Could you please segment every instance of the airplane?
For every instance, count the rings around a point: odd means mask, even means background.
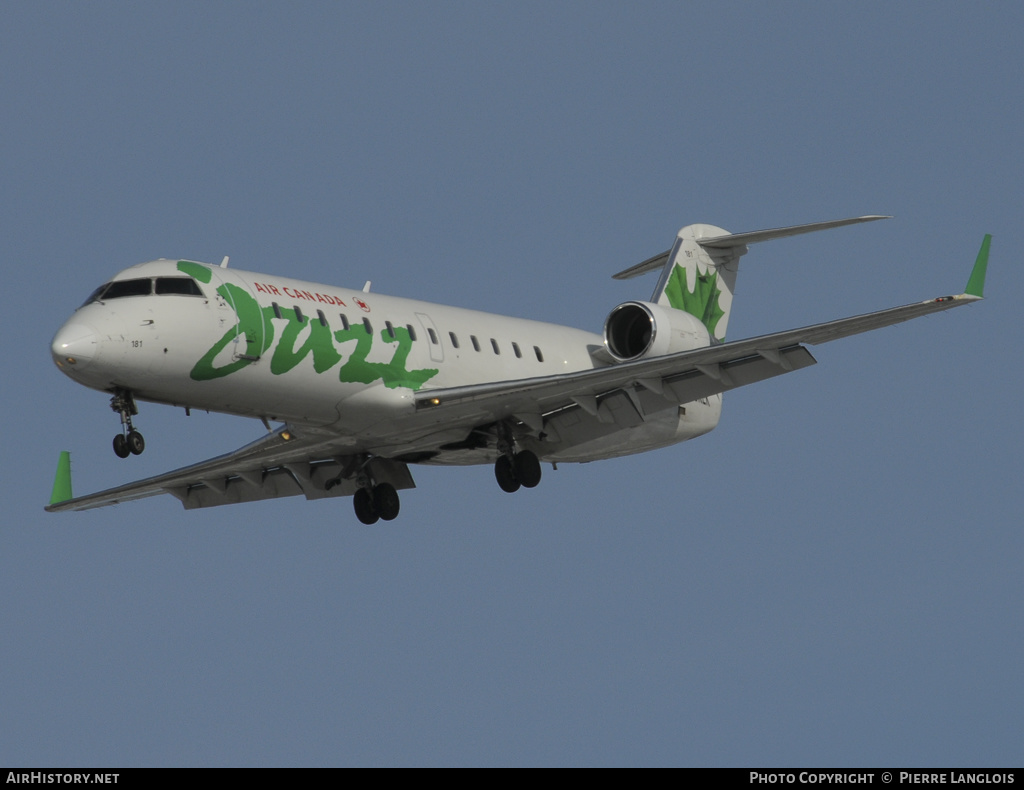
[[[62,452],[48,511],[85,510],[167,493],[190,509],[300,495],[310,499],[352,495],[356,517],[364,524],[393,520],[401,510],[398,491],[415,487],[409,466],[492,464],[498,485],[507,493],[539,485],[542,463],[586,462],[638,453],[693,439],[717,427],[724,392],[816,364],[808,347],[981,300],[992,236],[986,234],[963,293],[742,340],[726,340],[739,262],[750,244],[887,218],[869,215],[737,234],[709,224],[691,224],[679,230],[672,247],[614,275],[617,280],[661,272],[650,301],[626,301],[610,310],[601,334],[558,325],[371,293],[369,282],[358,290],[245,271],[187,260],[159,259],[124,269],[94,291],[57,332],[50,347],[54,363],[75,382],[111,394],[111,407],[122,420],[112,448],[121,459],[144,452],[145,440],[134,424],[139,400],[261,419],[267,433],[241,449],[180,469],[77,498],[72,496],[69,455]]]

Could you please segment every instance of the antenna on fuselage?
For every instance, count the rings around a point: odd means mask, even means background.
[[[220,268],[226,269],[228,267],[229,257],[230,256],[225,256],[220,264]]]
[[[363,287],[362,292],[365,293],[369,293],[370,291],[371,285],[371,281],[367,280]]]

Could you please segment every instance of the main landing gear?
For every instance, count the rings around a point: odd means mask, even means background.
[[[542,472],[539,459],[534,452],[527,450],[515,451],[513,438],[507,426],[500,426],[498,437],[498,448],[501,454],[495,464],[495,477],[502,490],[509,493],[514,493],[521,487],[532,488],[537,486],[541,479]]]
[[[514,493],[521,487],[532,488],[537,486],[541,479],[541,470],[540,461],[532,451],[521,451],[511,456],[503,455],[498,458],[495,464],[495,476],[500,487],[508,493]]]
[[[367,525],[375,524],[378,520],[391,521],[398,516],[400,509],[400,499],[397,491],[392,484],[385,482],[375,483],[368,468],[370,456],[362,455],[350,460],[338,477],[327,482],[326,487],[328,491],[343,480],[355,478],[358,488],[353,497],[353,501],[355,513],[360,522]]]
[[[400,508],[400,500],[396,489],[390,483],[381,483],[368,487],[362,487],[357,490],[354,496],[353,502],[356,515],[360,522],[367,525],[372,525],[380,519],[389,522],[398,516]]]
[[[111,409],[120,415],[122,426],[122,432],[113,438],[113,450],[118,457],[125,458],[132,454],[137,455],[141,454],[145,448],[145,442],[141,433],[134,429],[131,418],[139,413],[133,397],[129,390],[117,390],[111,399]]]

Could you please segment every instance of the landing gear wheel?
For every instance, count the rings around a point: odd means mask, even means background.
[[[122,435],[116,436],[113,441],[114,453],[121,458],[125,458],[130,454],[141,454],[145,448],[145,443],[140,433],[135,430],[131,418],[138,413],[134,398],[130,390],[116,389],[111,399],[111,409],[120,415],[122,427]]]
[[[515,476],[523,487],[530,488],[536,487],[540,483],[542,472],[540,463],[536,455],[532,452],[527,450],[518,453],[514,456],[513,465]]]
[[[113,440],[113,449],[115,454],[120,458],[127,458],[131,453],[126,437],[122,434],[116,434]]]
[[[388,483],[381,483],[373,487],[372,499],[374,509],[381,519],[388,521],[395,519],[399,513],[400,505],[400,501],[399,496],[394,486]]]
[[[356,515],[360,522],[367,525],[372,525],[378,521],[379,516],[374,507],[373,501],[370,493],[366,488],[361,488],[356,491],[353,500]]]
[[[139,455],[145,450],[145,442],[141,433],[135,430],[129,432],[126,441],[127,447],[130,452],[135,455]]]
[[[513,493],[520,489],[521,484],[516,475],[514,470],[512,461],[506,456],[502,455],[496,461],[494,470],[496,479],[501,489],[506,492]]]

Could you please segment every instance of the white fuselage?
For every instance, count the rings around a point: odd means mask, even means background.
[[[393,456],[431,443],[430,437],[444,437],[445,425],[431,423],[413,408],[413,392],[491,382],[530,379],[593,368],[603,340],[600,335],[557,325],[183,261],[159,260],[125,269],[111,281],[120,291],[85,303],[58,332],[51,347],[55,362],[78,383],[103,391],[127,390],[142,400],[315,426],[350,438],[353,448]],[[720,395],[685,406],[667,403],[638,425],[623,426],[589,419],[586,414],[561,416],[563,426],[551,437],[534,439],[535,452],[544,460],[583,461],[638,452],[688,439],[713,429],[720,414]],[[430,457],[435,463],[476,463],[494,459],[494,448],[460,449]],[[462,428],[449,437],[454,444],[466,433]]]

